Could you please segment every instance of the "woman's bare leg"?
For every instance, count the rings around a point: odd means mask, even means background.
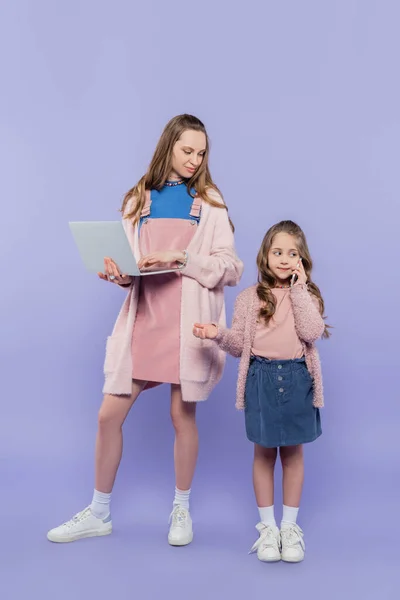
[[[196,422],[196,404],[192,403],[184,402],[182,398],[181,386],[173,384],[171,387],[171,417],[175,432],[174,455],[176,486],[179,490],[189,490],[191,487],[196,465],[198,453],[198,432]]]
[[[123,443],[122,426],[132,406],[146,385],[146,381],[132,381],[132,392],[131,396],[123,396],[105,395],[98,416],[98,428],[96,440],[95,459],[95,489],[104,493],[111,493],[122,456]]]

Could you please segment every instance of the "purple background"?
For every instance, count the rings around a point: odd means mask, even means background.
[[[98,1],[2,0],[0,11],[1,77],[0,141],[2,228],[0,239],[2,264],[0,369],[2,382],[0,432],[1,481],[0,596],[7,600],[30,597],[147,599],[183,595],[191,599],[248,598],[276,592],[301,599],[394,598],[394,572],[398,559],[399,439],[398,348],[398,187],[400,82],[398,76],[400,7],[396,0],[251,1],[236,9],[231,2]],[[114,535],[67,545],[51,545],[45,532],[90,503],[93,485],[93,453],[97,413],[101,398],[104,345],[125,293],[89,275],[82,267],[67,226],[68,220],[115,219],[122,195],[144,172],[163,126],[170,117],[187,110],[205,121],[212,139],[211,172],[223,192],[237,227],[237,248],[247,267],[239,288],[226,291],[229,321],[235,294],[255,281],[255,255],[267,227],[284,217],[297,220],[307,234],[316,266],[314,277],[325,295],[329,320],[335,327],[331,341],[320,343],[326,394],[322,438],[306,449],[306,481],[299,521],[306,534],[307,556],[303,565],[265,565],[246,553],[257,537],[254,527],[258,517],[251,484],[252,447],[245,438],[243,416],[234,409],[236,361],[228,359],[224,380],[198,412],[201,450],[191,498],[196,541],[185,549],[170,548],[165,540],[174,484],[168,387],[145,393],[132,411],[125,426],[125,450],[113,498]],[[278,482],[277,517],[281,517],[281,497]]]

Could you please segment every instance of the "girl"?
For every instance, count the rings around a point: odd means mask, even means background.
[[[226,206],[211,177],[208,165],[209,141],[203,122],[191,115],[180,115],[170,121],[162,134],[147,172],[126,195],[122,207],[124,226],[140,269],[155,267],[167,268],[176,267],[176,272],[132,278],[121,273],[112,259],[105,258],[105,272],[98,277],[129,289],[106,348],[104,398],[99,412],[95,467],[95,488],[92,503],[69,521],[50,531],[47,537],[52,542],[68,542],[87,537],[111,534],[112,528],[110,505],[111,494],[122,452],[122,426],[132,406],[142,391],[164,383],[171,383],[171,416],[175,432],[174,452],[176,484],[168,541],[172,545],[186,545],[192,541],[193,534],[189,508],[189,497],[198,451],[198,435],[195,418],[196,403],[207,399],[223,372],[225,354],[212,343],[195,339],[191,334],[192,324],[201,317],[225,325],[224,286],[236,286],[241,278],[243,266],[235,252],[233,232]]]
[[[301,229],[291,221],[282,221],[270,229],[265,236],[257,257],[258,273],[258,284],[243,291],[238,297],[235,305],[232,329],[226,329],[219,324],[194,324],[193,333],[197,338],[214,340],[220,348],[234,356],[241,357],[237,389],[237,408],[244,408],[247,437],[254,445],[253,482],[260,518],[257,528],[260,537],[250,551],[256,551],[261,561],[279,561],[298,562],[303,560],[305,548],[302,529],[296,524],[302,490],[304,469],[302,444],[314,441],[321,435],[320,409],[323,405],[322,378],[318,353],[314,343],[318,338],[330,335],[323,319],[324,305],[319,289],[311,280],[312,263],[305,236]],[[274,470],[278,447],[283,469],[283,516],[280,532],[276,525],[274,511]]]

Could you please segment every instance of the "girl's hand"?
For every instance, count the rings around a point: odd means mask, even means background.
[[[139,269],[151,267],[156,265],[159,266],[167,265],[178,262],[183,263],[185,262],[185,256],[183,252],[179,251],[165,251],[161,252],[156,252],[143,257],[139,260],[138,265]]]
[[[297,277],[296,281],[295,281],[294,285],[307,283],[307,276],[305,272],[304,267],[302,263],[302,260],[300,259],[295,269],[293,269],[293,275],[296,275]]]
[[[104,273],[97,273],[100,279],[121,285],[127,285],[131,283],[134,277],[127,275],[121,274],[116,264],[113,260],[109,258],[104,258]]]
[[[195,323],[193,327],[193,335],[198,338],[203,339],[213,339],[217,337],[218,331],[217,327],[213,324],[203,324]]]

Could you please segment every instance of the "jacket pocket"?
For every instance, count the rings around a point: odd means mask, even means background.
[[[216,349],[213,344],[204,344],[206,345],[195,347],[186,347],[183,351],[181,370],[181,378],[184,380],[189,380],[194,382],[203,383],[208,382],[210,378]]]

